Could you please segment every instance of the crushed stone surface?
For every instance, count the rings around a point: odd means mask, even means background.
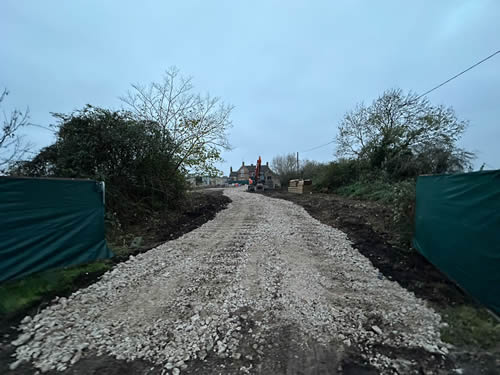
[[[107,355],[126,360],[142,359],[163,367],[163,374],[181,374],[197,361],[205,361],[214,357],[238,364],[239,373],[258,373],[263,371],[262,362],[272,361],[270,348],[281,344],[278,335],[286,330],[299,345],[312,341],[321,346],[335,347],[339,358],[348,350],[355,350],[370,364],[388,373],[401,364],[386,351],[378,352],[377,347],[424,350],[432,354],[444,355],[446,349],[439,336],[440,316],[409,292],[396,283],[381,277],[379,271],[353,247],[345,234],[314,219],[302,208],[290,202],[245,192],[241,188],[224,190],[233,202],[212,220],[195,230],[116,266],[93,285],[74,293],[68,298],[61,298],[32,318],[26,317],[21,323],[19,336],[11,343],[17,347],[13,366],[28,360],[42,372],[66,369],[87,355]],[[418,368],[417,362],[405,361],[406,366]]]

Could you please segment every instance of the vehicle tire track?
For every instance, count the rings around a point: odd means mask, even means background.
[[[441,359],[432,365],[443,366],[445,348],[439,338],[440,317],[412,294],[389,280],[379,278],[378,270],[352,246],[345,234],[310,217],[305,210],[291,203],[245,192],[241,189],[228,189],[224,192],[234,201],[213,220],[185,235],[118,265],[95,284],[53,304],[33,318],[26,318],[21,325],[21,336],[14,342],[18,361],[30,361],[43,372],[52,369],[63,371],[82,358],[105,355],[125,360],[150,362],[157,373],[219,373],[306,374],[337,373],[353,353],[382,372],[390,373],[403,364],[418,369],[419,363],[408,364],[413,357],[406,355],[403,363],[386,348],[399,347],[398,353],[409,353],[413,350],[424,350]]]

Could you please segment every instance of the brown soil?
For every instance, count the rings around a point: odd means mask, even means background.
[[[269,196],[290,201],[300,205],[312,216],[323,223],[339,229],[348,235],[354,247],[370,260],[381,272],[380,276],[396,281],[403,287],[412,292],[418,297],[428,301],[437,311],[444,311],[447,307],[465,305],[479,307],[475,301],[463,291],[425,258],[416,251],[409,249],[402,249],[397,245],[401,243],[399,236],[392,223],[391,212],[389,208],[375,202],[361,201],[331,194],[316,193],[300,195],[276,190],[264,192]],[[466,347],[458,349],[451,354],[455,367],[464,369],[464,374],[478,375],[483,374],[500,374],[500,359],[496,354],[471,347]],[[422,352],[418,362],[425,362],[427,354]],[[393,351],[394,347],[387,350]]]
[[[416,252],[401,249],[393,244],[399,241],[391,226],[391,217],[388,209],[375,203],[357,201],[327,194],[298,195],[275,191],[266,193],[273,197],[286,199],[302,206],[314,217],[324,223],[335,227],[347,233],[356,248],[371,261],[381,272],[380,276],[392,279],[421,298],[428,300],[437,306],[445,307],[450,305],[473,304],[470,298],[446,278],[443,274]],[[339,358],[335,346],[330,350],[310,344],[311,354],[300,351],[290,335],[286,332],[277,332],[275,341],[269,344],[280,344],[268,350],[272,357],[281,360],[262,363],[261,373],[314,374],[330,374],[342,367],[342,374],[365,374],[369,375],[378,373],[373,367],[364,365],[357,353],[347,353],[343,358]],[[162,227],[141,234],[144,239],[143,245],[132,253],[143,252],[159,243],[169,239],[174,239],[212,219],[216,212],[226,206],[229,200],[219,192],[207,191],[188,204],[184,214],[174,218],[169,222],[164,222]],[[63,373],[70,374],[162,374],[162,368],[143,361],[126,362],[108,356],[94,356],[83,359]],[[14,349],[9,344],[15,333],[14,327],[25,314],[24,313],[9,322],[0,322],[0,373],[35,374],[34,368],[27,364],[23,364],[14,372],[8,372],[8,366]],[[189,368],[181,373],[192,374],[204,374],[209,367],[216,373],[228,374],[238,372],[240,367],[250,365],[245,360],[221,359],[209,356],[206,363],[190,362]],[[495,372],[483,372],[482,369],[489,368],[493,369],[494,365],[477,368],[478,372],[473,371],[462,362],[459,367],[466,369],[466,373],[478,373],[495,374]],[[82,279],[82,287],[94,282],[100,275],[89,275]],[[429,353],[416,353],[419,362],[425,361]],[[117,262],[128,259],[128,254],[116,258]],[[476,361],[466,361],[472,366]],[[429,356],[428,362],[436,359]],[[37,312],[35,307],[30,313]],[[395,348],[386,348],[392,352]],[[59,372],[48,372],[55,375]],[[6,333],[10,337],[3,337]],[[430,368],[437,367],[430,364]]]
[[[206,189],[207,190],[192,192],[188,194],[182,206],[175,212],[171,212],[166,216],[149,218],[149,222],[145,223],[144,222],[133,225],[126,228],[126,234],[118,234],[114,236],[111,247],[120,246],[122,240],[126,245],[126,249],[117,249],[117,255],[112,259],[116,263],[128,259],[130,255],[136,255],[147,251],[169,240],[175,239],[190,231],[194,230],[215,217],[216,213],[225,208],[231,201],[227,196],[223,195],[222,190]],[[135,249],[130,248],[130,243],[137,237],[142,237],[142,244]]]
[[[231,201],[227,196],[223,195],[222,190],[206,190],[203,192],[194,192],[189,195],[182,209],[158,223],[156,227],[137,226],[134,228],[129,228],[131,232],[130,237],[133,238],[139,236],[144,238],[143,244],[135,249],[129,248],[125,248],[123,253],[117,254],[109,260],[113,265],[127,260],[130,256],[145,252],[169,240],[175,239],[199,227],[208,221],[214,218],[216,214],[227,206]],[[33,315],[41,309],[47,306],[56,295],[60,297],[67,296],[79,289],[87,287],[99,279],[99,278],[105,271],[96,272],[81,274],[73,283],[72,288],[55,294],[48,294],[44,296],[43,300],[34,306],[30,306],[14,315],[10,315],[6,317],[0,316],[0,335],[4,334],[5,327],[16,325],[18,321],[27,315]]]
[[[202,192],[194,192],[189,195],[182,209],[158,223],[158,227],[148,228],[137,226],[131,237],[141,236],[145,239],[139,248],[132,250],[126,249],[126,254],[118,255],[110,260],[115,264],[127,260],[130,256],[145,252],[168,240],[175,239],[207,222],[215,217],[216,213],[225,208],[231,201],[228,197],[222,194],[222,190],[206,190]],[[12,316],[0,318],[0,374],[32,374],[37,372],[30,364],[23,364],[14,371],[9,371],[9,365],[12,361],[13,347],[9,344],[17,336],[16,327],[24,316],[28,315],[33,316],[41,309],[45,308],[56,295],[48,293],[40,303],[23,310]],[[160,373],[150,363],[143,361],[126,362],[107,356],[84,358],[65,372],[69,374],[143,374]],[[104,272],[96,272],[82,275],[73,283],[73,288],[62,293],[58,293],[59,296],[66,296],[77,290],[88,286],[97,281]],[[59,374],[60,372],[54,371],[47,374]]]
[[[386,277],[397,282],[406,289],[412,291],[418,297],[429,301],[441,307],[466,304],[473,304],[472,299],[465,294],[441,272],[416,251],[402,249],[394,245],[400,241],[394,230],[391,221],[391,214],[388,208],[374,202],[359,201],[335,195],[315,193],[302,195],[289,193],[285,191],[269,191],[265,193],[276,198],[286,199],[300,205],[306,209],[309,214],[323,223],[330,225],[345,232],[353,243],[354,247],[370,260],[381,272],[380,277]]]

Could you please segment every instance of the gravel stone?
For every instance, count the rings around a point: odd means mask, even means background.
[[[235,359],[237,359],[237,360],[241,358],[241,353],[233,353],[232,357]]]
[[[16,370],[18,367],[18,366],[24,361],[20,359],[21,360],[18,360],[14,362],[9,365],[9,369],[12,371]]]
[[[379,271],[353,247],[346,234],[314,219],[302,208],[290,202],[249,193],[237,188],[224,190],[233,202],[212,220],[195,230],[117,265],[97,282],[65,298],[58,299],[31,319],[26,316],[18,328],[21,335],[11,343],[17,347],[12,366],[20,361],[29,361],[42,372],[64,368],[90,353],[112,356],[126,360],[143,359],[178,374],[180,361],[189,367],[192,358],[205,359],[211,351],[224,358],[244,355],[247,360],[252,360],[247,348],[255,348],[264,359],[273,353],[263,351],[286,327],[293,327],[296,343],[306,343],[309,339],[324,346],[337,339],[339,346],[349,346],[382,371],[390,371],[398,365],[398,361],[373,351],[377,344],[402,348],[422,348],[431,353],[444,353],[439,331],[440,316],[397,283],[385,278],[378,279]],[[242,372],[251,371],[251,367],[242,367]],[[410,371],[420,367],[415,363]]]
[[[371,327],[373,331],[379,335],[382,335],[382,330],[377,326],[373,326]]]
[[[32,332],[27,332],[29,333],[25,333],[19,336],[16,340],[12,341],[12,345],[17,346],[19,346],[25,344],[31,338],[33,334]]]

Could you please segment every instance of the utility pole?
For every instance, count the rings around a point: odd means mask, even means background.
[[[297,152],[297,159],[296,163],[297,169],[297,175],[299,175],[299,152]]]

